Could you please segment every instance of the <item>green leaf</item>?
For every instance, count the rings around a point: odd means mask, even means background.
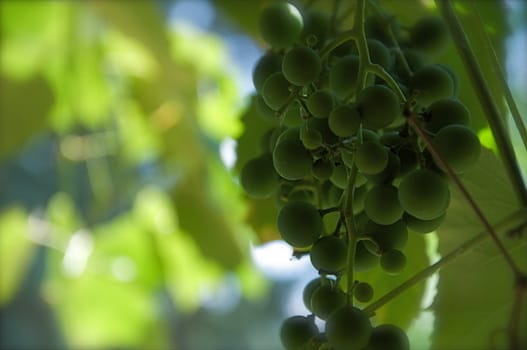
[[[488,239],[483,243],[478,245],[471,250],[440,270],[437,296],[433,305],[436,318],[431,347],[438,349],[458,348],[463,349],[482,349],[491,347],[490,339],[494,332],[507,327],[513,299],[513,277],[510,269],[492,241]],[[461,178],[464,184],[491,223],[495,223],[512,213],[519,207],[514,194],[500,162],[489,150],[485,149],[476,165]],[[451,186],[452,198],[450,207],[445,221],[439,230],[439,253],[445,255],[470,238],[482,231],[482,226],[457,189]],[[521,268],[527,269],[526,240],[501,235],[503,243]],[[527,310],[527,300],[523,301],[523,316]],[[496,345],[501,349],[503,345]]]
[[[27,239],[28,229],[28,219],[27,214],[24,209],[17,207],[11,207],[0,212],[0,265],[2,269],[0,276],[0,305],[3,305],[10,300],[17,291],[28,267],[31,259],[35,251],[35,246]]]

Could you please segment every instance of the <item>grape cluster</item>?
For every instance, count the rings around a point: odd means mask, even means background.
[[[261,36],[271,47],[256,63],[252,77],[256,92],[253,102],[260,117],[273,122],[273,127],[266,131],[261,141],[261,153],[245,163],[240,174],[241,185],[248,195],[255,198],[275,197],[279,210],[277,226],[282,238],[300,254],[307,254],[320,276],[308,283],[303,293],[304,303],[312,314],[305,316],[292,316],[284,321],[280,336],[285,349],[368,349],[409,349],[409,342],[403,330],[391,324],[373,326],[369,315],[353,304],[353,300],[364,304],[373,299],[374,287],[365,281],[354,281],[350,290],[340,282],[350,268],[361,272],[379,266],[388,274],[395,275],[404,270],[407,260],[404,250],[409,234],[432,232],[441,225],[450,202],[449,182],[446,170],[433,156],[407,120],[412,116],[432,141],[433,146],[455,174],[462,174],[477,161],[480,151],[479,140],[470,128],[470,112],[456,97],[458,82],[454,72],[444,65],[432,63],[435,55],[443,50],[449,41],[447,27],[440,17],[424,17],[404,31],[394,18],[374,13],[364,20],[365,39],[371,63],[382,66],[406,97],[405,102],[388,82],[370,74],[363,87],[360,81],[360,62],[368,59],[360,56],[354,41],[348,41],[328,52],[324,50],[334,39],[337,32],[328,14],[310,9],[302,11],[288,2],[274,2],[262,10],[259,25]],[[321,333],[314,322],[315,316],[325,321],[325,330]]]

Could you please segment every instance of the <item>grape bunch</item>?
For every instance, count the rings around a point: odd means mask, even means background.
[[[403,329],[391,324],[376,325],[370,320],[371,314],[352,304],[372,301],[375,287],[366,281],[341,282],[352,271],[366,271],[378,266],[389,275],[396,275],[405,269],[407,258],[404,251],[409,234],[425,234],[436,230],[444,220],[450,201],[449,178],[445,162],[453,173],[462,174],[476,162],[480,153],[479,139],[470,128],[470,112],[457,98],[458,78],[449,67],[433,62],[434,56],[445,48],[449,41],[448,29],[440,17],[423,17],[404,31],[392,16],[369,10],[362,24],[365,36],[334,45],[339,30],[328,13],[310,8],[302,10],[287,2],[274,2],[261,11],[259,26],[261,37],[271,46],[255,65],[252,78],[256,92],[253,102],[258,115],[273,124],[262,136],[260,152],[245,163],[240,172],[240,183],[247,195],[259,199],[274,197],[278,208],[277,227],[282,239],[293,247],[297,255],[307,255],[320,276],[308,283],[303,292],[304,303],[311,314],[293,316],[283,321],[280,336],[285,349],[385,350],[409,349],[409,341]],[[363,82],[361,69],[367,69],[375,64],[389,74],[391,82],[376,74],[368,74]],[[408,123],[411,117],[432,142],[427,144]],[[369,57],[361,56],[357,43],[366,43]],[[325,329],[321,332],[314,322],[315,317],[325,321]],[[438,162],[429,148],[431,144],[444,162]],[[393,89],[394,81],[400,91]]]

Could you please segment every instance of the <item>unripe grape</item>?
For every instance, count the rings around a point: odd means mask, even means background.
[[[355,263],[354,267],[356,271],[361,272],[368,271],[372,269],[379,264],[379,257],[371,253],[366,247],[363,241],[359,241],[356,246],[355,257]]]
[[[322,230],[322,219],[317,209],[312,205],[305,202],[296,201],[285,204],[280,210],[277,220],[278,229],[283,239],[288,243],[294,247],[307,247],[313,244],[318,238]]]
[[[334,167],[332,162],[328,160],[323,158],[318,158],[313,164],[312,169],[312,173],[315,178],[319,180],[325,180],[329,179],[333,172]]]
[[[422,220],[430,220],[436,218],[444,213],[448,207],[450,200],[450,193],[447,182],[438,174],[429,169],[417,169],[403,177],[399,186],[399,201],[404,210],[410,214]]]
[[[449,125],[455,124],[469,126],[470,124],[470,115],[468,110],[460,101],[453,99],[443,99],[436,101],[429,106],[427,110],[426,129],[432,133],[436,133],[443,128]]]
[[[354,135],[358,131],[360,124],[360,116],[356,108],[354,108],[349,105],[341,105],[334,108],[329,115],[328,122],[329,128],[335,135],[343,137],[348,137]]]
[[[367,141],[358,146],[355,155],[355,161],[357,167],[362,173],[370,175],[377,174],[384,170],[388,163],[388,159],[389,157],[387,149],[383,145],[378,142],[371,141]]]
[[[424,234],[435,231],[441,225],[445,218],[445,213],[434,219],[426,220],[419,219],[407,213],[403,213],[403,219],[409,229],[415,232]]]
[[[289,89],[290,84],[281,72],[275,72],[269,76],[266,80],[263,85],[262,92],[263,99],[270,108],[276,111],[283,107],[291,95],[291,91]]]
[[[336,273],[342,270],[346,266],[347,250],[346,243],[340,238],[333,236],[325,236],[316,241],[311,248],[310,255],[311,262],[316,269],[328,273]]]
[[[366,303],[370,301],[373,297],[374,291],[372,286],[368,283],[364,282],[360,282],[355,286],[353,290],[353,294],[356,300],[360,302]]]
[[[313,294],[316,289],[322,285],[322,280],[319,278],[314,278],[304,287],[302,297],[303,295],[303,300],[304,304],[308,310],[312,312],[311,299]]]
[[[328,35],[330,27],[330,17],[327,13],[319,11],[314,10],[308,12],[304,14],[304,26],[302,34],[302,39],[304,43],[310,46],[318,48],[322,47]]]
[[[257,92],[261,92],[264,83],[267,78],[272,74],[276,72],[280,72],[282,67],[282,57],[275,53],[267,53],[260,57],[258,61],[254,67],[252,74],[252,78],[253,84]]]
[[[365,203],[365,212],[371,220],[379,224],[384,225],[392,224],[401,219],[402,215],[404,211],[399,202],[398,197],[398,191],[396,187],[391,185],[378,185],[370,189],[366,196]]]
[[[256,95],[255,100],[255,108],[258,116],[260,117],[264,120],[268,122],[277,123],[278,119],[276,115],[276,111],[275,111],[269,107],[261,95]]]
[[[293,45],[300,37],[303,27],[303,20],[301,14],[295,6],[286,2],[276,2],[263,9],[260,15],[259,24],[260,32],[264,40],[274,47],[279,48],[285,48]]]
[[[396,38],[400,31],[400,26],[398,22],[395,18],[391,17],[381,18],[377,16],[371,16],[366,19],[364,24],[365,32],[367,38],[377,39],[387,45],[391,45],[392,41],[389,33],[390,29]]]
[[[278,186],[278,176],[273,166],[272,157],[268,152],[266,154],[250,160],[243,166],[240,175],[240,181],[243,189],[248,195],[254,198],[266,198],[270,196]]]
[[[330,68],[329,75],[329,85],[330,89],[338,98],[343,99],[352,93],[355,87],[358,76],[359,58],[357,55],[349,55],[341,58]]]
[[[330,129],[328,123],[328,119],[326,118],[322,119],[318,118],[310,118],[304,121],[306,125],[310,128],[312,128],[316,130],[320,133],[322,137],[323,143],[331,145],[338,142],[338,136],[333,133]]]
[[[330,181],[337,187],[344,190],[347,188],[348,180],[348,175],[346,167],[340,162],[335,164],[334,165],[333,171],[330,177]]]
[[[381,268],[389,274],[395,275],[400,273],[404,269],[406,265],[406,256],[401,251],[394,249],[390,249],[382,254],[380,261]]]
[[[400,105],[398,97],[392,90],[385,86],[381,85],[373,85],[361,90],[358,96],[359,109],[364,127],[372,129],[378,129],[386,127],[392,123],[400,113]]]
[[[300,129],[300,138],[305,148],[310,150],[315,149],[323,145],[323,138],[320,132],[316,128],[310,127],[309,123],[305,122]]]
[[[398,153],[398,157],[400,161],[400,165],[398,177],[402,177],[417,168],[419,164],[419,156],[416,150],[411,147],[406,146],[399,149]]]
[[[373,328],[369,342],[365,350],[410,350],[409,340],[405,332],[400,328],[394,325],[390,324],[383,324]]]
[[[386,69],[390,69],[393,63],[392,57],[388,49],[381,41],[374,39],[367,39],[367,43],[369,50],[370,58],[372,63],[375,63],[380,65]]]
[[[282,121],[284,126],[289,127],[297,127],[301,126],[303,122],[300,105],[297,101],[293,101],[288,107],[286,112],[283,116],[283,117]]]
[[[420,18],[413,26],[410,31],[410,41],[412,46],[425,53],[434,55],[442,52],[446,47],[449,41],[449,34],[447,26],[443,19],[437,16],[426,16]]]
[[[287,52],[284,57],[282,65],[282,70],[286,79],[294,85],[301,86],[307,85],[315,80],[318,76],[321,70],[321,61],[319,56],[313,49],[306,47],[296,47]]]
[[[318,334],[318,329],[313,321],[303,316],[293,316],[286,319],[282,324],[280,332],[280,337],[282,344],[286,350],[298,350],[304,346],[314,337]]]
[[[346,296],[337,286],[333,286],[330,284],[325,284],[327,285],[322,285],[315,290],[314,291],[311,298],[311,307],[314,314],[321,319],[326,320],[329,315],[334,311],[342,307],[346,304]]]
[[[372,327],[368,316],[361,310],[352,306],[343,306],[331,314],[328,318],[326,324],[326,335],[328,340],[333,347],[337,349],[356,350],[362,349],[367,345],[372,331]]]
[[[455,173],[463,173],[475,164],[479,158],[481,152],[481,148],[479,140],[477,136],[472,130],[465,126],[461,125],[450,125],[441,129],[436,135],[433,140],[434,145],[441,156]],[[441,165],[436,163],[440,168],[444,168]]]
[[[435,101],[453,96],[454,92],[454,83],[448,72],[443,68],[437,65],[428,65],[416,71],[410,83],[410,87],[413,92],[416,93],[416,99],[421,105],[428,106]]]
[[[372,175],[364,175],[370,182],[377,184],[389,184],[398,176],[400,168],[400,160],[398,155],[388,150],[388,162],[385,168],[379,173]]]
[[[310,173],[312,162],[311,156],[307,149],[305,148],[300,140],[288,139],[283,141],[278,142],[273,153],[273,163],[276,170],[279,175],[288,180],[297,180],[301,179]]]
[[[317,118],[328,118],[329,115],[333,108],[335,103],[333,95],[329,91],[323,90],[318,90],[310,95],[306,102],[307,108],[312,115]]]
[[[371,252],[378,255],[381,255],[385,252],[391,249],[395,249],[402,250],[406,245],[408,238],[408,231],[405,223],[401,220],[389,225],[381,225],[369,220],[364,226],[364,233],[376,243],[374,244],[369,241],[364,241],[364,246]]]

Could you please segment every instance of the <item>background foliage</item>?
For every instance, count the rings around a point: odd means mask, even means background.
[[[214,21],[204,31],[179,19],[192,14],[183,10],[185,1],[82,2],[1,1],[0,142],[0,343],[2,348],[199,349],[278,349],[277,328],[287,312],[286,302],[292,286],[291,281],[269,281],[251,259],[250,247],[277,239],[274,200],[255,201],[244,197],[235,179],[241,165],[254,150],[267,122],[257,117],[237,80],[236,63],[240,62],[229,49],[227,37],[244,33],[261,45],[256,26],[258,11],[267,1],[198,1],[214,13]],[[440,272],[435,301],[428,305],[432,288],[422,283],[379,310],[375,319],[409,328],[414,348],[483,348],[492,332],[506,322],[511,302],[511,277],[493,246],[487,242]],[[412,234],[405,254],[412,260],[404,274],[393,278],[375,269],[366,276],[382,294],[482,230],[459,197],[455,195],[447,220],[438,235],[437,253],[430,237]],[[489,150],[463,180],[494,223],[519,208],[498,158]],[[450,65],[460,78],[460,98],[471,111],[474,126],[486,147],[494,148],[484,116],[453,45],[438,61]],[[502,95],[476,15],[464,0],[457,7],[496,99]],[[510,31],[506,7],[495,1],[476,2],[501,59],[505,63],[505,44]],[[409,26],[420,17],[435,11],[429,2],[380,1],[382,5]],[[236,164],[231,168],[222,153],[234,138],[238,143]],[[509,241],[525,268],[525,242]],[[252,51],[248,40],[236,42],[238,56]],[[332,2],[318,1],[315,5],[331,9]],[[525,150],[518,146],[518,159],[526,160]]]

